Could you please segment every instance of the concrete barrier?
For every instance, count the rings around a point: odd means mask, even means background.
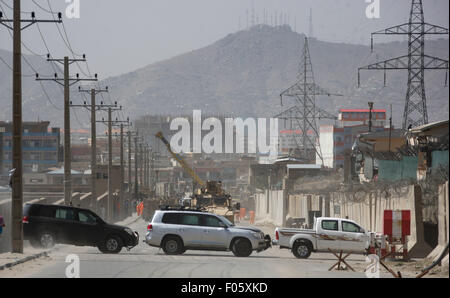
[[[108,192],[106,192],[98,197],[97,198],[97,207],[95,211],[101,218],[105,220],[106,218],[108,194]]]
[[[80,201],[81,193],[77,192],[73,192],[75,193],[72,193],[71,203],[73,207],[80,207]]]
[[[346,218],[356,221],[366,229],[372,231],[379,233],[383,233],[383,222],[384,210],[411,210],[411,235],[408,240],[408,248],[410,252],[410,256],[414,258],[424,258],[433,250],[425,241],[424,235],[422,199],[421,188],[417,185],[413,185],[389,191],[389,195],[382,191],[378,191],[369,193],[357,192],[352,194],[336,192],[321,196],[317,195],[303,194],[290,195],[287,201],[287,217],[304,218],[308,223],[308,217],[311,211],[321,211],[322,216]],[[267,218],[279,224],[278,217],[271,212],[266,212],[267,205],[266,201],[268,192],[264,194],[260,194],[256,196],[257,206],[257,219]],[[441,223],[442,229],[439,234],[448,234],[448,207],[441,207],[442,212],[447,212],[446,217],[439,212],[439,218],[447,224]],[[446,190],[442,189],[441,202],[448,202],[448,187]],[[271,194],[272,198],[268,208],[277,208],[276,204],[277,200],[273,198],[275,195]],[[448,240],[448,235],[446,239],[442,237],[441,242],[446,244]]]
[[[265,221],[273,224],[277,226],[282,226],[285,224],[287,211],[287,204],[286,195],[285,191],[281,190],[266,190],[265,193],[255,194],[255,215],[257,221]]]
[[[90,192],[85,194],[81,196],[80,197],[80,207],[86,209],[93,208],[93,206],[91,206],[92,200],[92,193]]]
[[[64,199],[61,199],[53,203],[53,205],[64,205],[65,201]]]
[[[447,182],[439,187],[438,206],[438,245],[434,249],[428,256],[428,258],[436,259],[438,258],[449,241],[449,195],[448,182]],[[448,265],[448,256],[441,263]]]

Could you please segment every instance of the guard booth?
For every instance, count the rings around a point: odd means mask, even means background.
[[[389,256],[392,258],[401,257],[405,260],[409,260],[407,242],[410,235],[411,217],[411,210],[384,210],[384,225],[383,230],[384,236],[387,242],[386,248],[381,251],[381,256]]]

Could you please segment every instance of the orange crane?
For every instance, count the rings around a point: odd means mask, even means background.
[[[239,203],[232,205],[231,195],[225,194],[220,181],[210,181],[204,182],[184,160],[181,156],[173,151],[169,142],[164,136],[162,132],[158,132],[155,136],[163,142],[169,152],[172,156],[194,180],[195,184],[200,187],[194,190],[192,207],[202,207],[213,213],[221,215],[227,218],[231,221],[234,222],[233,210],[241,208]]]

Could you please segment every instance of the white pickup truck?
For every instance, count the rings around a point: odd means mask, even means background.
[[[313,229],[276,228],[275,233],[275,238],[272,245],[278,245],[282,248],[291,249],[292,253],[298,258],[307,259],[312,252],[329,252],[329,249],[336,252],[340,252],[365,253],[370,243],[371,233],[365,231],[362,227],[352,220],[337,218],[331,218],[321,217],[315,219]]]

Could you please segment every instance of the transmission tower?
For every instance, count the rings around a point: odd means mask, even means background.
[[[422,0],[412,0],[409,22],[407,23],[385,29],[371,34],[371,49],[373,52],[373,39],[374,35],[408,35],[409,39],[408,44],[408,55],[379,62],[363,67],[359,68],[358,73],[358,86],[360,86],[360,70],[384,70],[384,84],[386,84],[386,70],[408,70],[408,82],[405,106],[403,120],[403,129],[428,124],[428,114],[427,109],[424,76],[425,70],[446,70],[445,86],[447,86],[447,81],[449,65],[448,61],[436,57],[432,57],[425,54],[425,35],[431,34],[438,35],[449,34],[448,29],[438,26],[425,23],[423,9]]]
[[[315,161],[316,157],[320,158],[323,166],[323,157],[319,142],[319,131],[317,125],[317,119],[331,119],[335,121],[336,117],[317,107],[315,101],[316,96],[324,95],[331,96],[331,95],[342,96],[338,94],[332,94],[326,91],[319,86],[315,84],[313,69],[310,56],[308,39],[305,36],[305,43],[299,68],[298,81],[292,86],[280,94],[281,104],[283,104],[283,97],[294,97],[298,103],[295,106],[274,117],[276,118],[288,120],[295,123],[300,133],[299,136],[294,136],[298,148],[300,152],[300,157],[304,160],[311,162]]]

